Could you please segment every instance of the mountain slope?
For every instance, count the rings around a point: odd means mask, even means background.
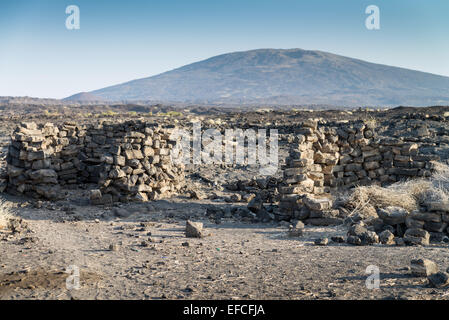
[[[224,54],[151,77],[132,81],[90,92],[96,97],[106,100],[152,100],[180,102],[239,103],[318,104],[369,105],[416,105],[449,104],[449,78],[432,74],[372,63],[324,52],[295,49],[282,50],[274,49],[261,49],[249,51]]]
[[[82,101],[86,102],[93,101],[99,101],[103,100],[102,98],[91,93],[86,92],[82,92],[71,96],[64,99],[62,100],[65,101]]]

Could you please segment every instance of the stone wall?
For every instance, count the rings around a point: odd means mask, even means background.
[[[69,184],[97,183],[100,191],[92,193],[92,199],[95,204],[134,200],[144,201],[166,197],[176,192],[182,187],[184,179],[184,169],[182,165],[173,165],[170,159],[170,151],[176,142],[169,139],[172,128],[163,128],[156,124],[139,121],[129,121],[121,123],[104,122],[93,125],[78,125],[72,122],[66,122],[59,127],[50,123],[39,125],[32,123],[22,123],[13,133],[7,160],[8,192],[56,200],[62,196],[60,187]]]
[[[361,121],[349,123],[333,124],[318,126],[318,122],[309,120],[303,123],[294,142],[291,147],[284,170],[284,185],[279,188],[281,194],[280,209],[281,219],[287,219],[294,218],[307,221],[313,224],[329,224],[333,222],[338,223],[338,210],[332,210],[331,192],[358,185],[387,184],[414,177],[426,177],[431,175],[430,161],[439,159],[435,155],[420,155],[418,144],[402,141],[398,139],[377,137],[375,130],[375,125]]]

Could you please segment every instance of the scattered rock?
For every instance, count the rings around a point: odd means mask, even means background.
[[[203,223],[197,222],[193,222],[189,220],[187,220],[186,223],[186,237],[191,238],[202,238],[203,236]]]
[[[349,228],[348,235],[349,236],[353,236],[359,239],[361,245],[369,245],[379,243],[379,238],[377,234],[373,231],[371,231],[364,227],[364,225],[360,223],[356,223]],[[349,240],[355,242],[350,244],[358,244],[359,241],[354,239],[354,238],[349,239],[349,237],[348,237],[347,241]]]
[[[96,201],[101,200],[102,196],[102,194],[100,190],[98,189],[94,189],[96,190],[91,190],[90,193],[90,199],[91,203]]]
[[[150,244],[146,241],[144,239],[141,243],[141,246],[144,247],[148,247],[149,245]]]
[[[43,206],[43,202],[40,200],[39,200],[35,202],[34,207],[37,209],[41,209]]]
[[[247,194],[243,195],[242,199],[246,202],[248,203],[256,197],[257,196],[253,193],[249,193],[251,194]]]
[[[438,272],[428,276],[429,284],[431,287],[438,288],[443,288],[448,286],[449,284],[449,274],[445,272]]]
[[[406,231],[403,238],[406,244],[417,245],[429,245],[430,243],[430,234],[426,231],[422,229],[414,228],[410,228],[406,230]]]
[[[393,240],[395,241],[395,245],[398,246],[405,246],[406,244],[403,238],[399,238],[397,237]]]
[[[409,214],[408,211],[402,208],[393,206],[391,206],[384,209],[380,208],[377,212],[378,212],[378,216],[387,224],[391,225],[395,225],[403,223],[405,223],[406,219]]]
[[[132,212],[128,210],[121,208],[113,208],[112,213],[113,211],[114,216],[122,218],[124,218],[128,217],[132,215]]]
[[[303,235],[304,229],[304,225],[300,220],[293,225],[289,226],[288,235],[290,237],[300,237]]]
[[[236,193],[234,195],[233,193],[230,197],[230,201],[233,202],[240,202],[242,200],[242,196],[240,194]]]
[[[28,229],[28,225],[23,219],[19,218],[10,218],[7,226],[13,233],[20,233],[25,231]]]
[[[333,236],[331,237],[331,241],[332,241],[336,243],[343,243],[345,242],[345,238],[342,236]]]
[[[190,193],[190,197],[193,199],[199,200],[203,200],[207,198],[205,194],[202,192],[198,190],[191,190]]]
[[[329,243],[329,239],[325,237],[323,238],[316,239],[314,242],[316,244],[314,245],[325,246]]]
[[[258,211],[257,211],[256,215],[258,219],[262,222],[268,222],[274,220],[274,215],[266,210],[267,209],[263,208]]]
[[[357,236],[356,236],[351,235],[347,237],[347,242],[348,244],[357,245],[361,245],[362,243],[361,239]]]
[[[428,259],[413,259],[415,260],[411,260],[411,271],[412,275],[420,277],[427,277],[433,274],[438,272],[438,266],[432,261]]]
[[[259,198],[256,197],[249,202],[247,207],[251,212],[256,213],[260,210],[262,209],[263,205],[263,201]]]
[[[385,230],[379,234],[379,239],[381,243],[387,245],[391,245],[395,244],[394,238],[395,238],[393,233],[389,230]]]
[[[118,244],[112,243],[114,244],[110,244],[109,246],[109,250],[112,251],[118,251],[120,247]]]
[[[290,228],[289,227],[291,226],[290,222],[283,220],[279,222],[279,226],[282,227]]]

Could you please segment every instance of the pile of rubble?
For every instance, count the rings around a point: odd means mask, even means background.
[[[449,243],[449,230],[448,226],[449,218],[449,203],[436,203],[436,202],[427,207],[427,211],[422,212],[418,210],[410,212],[403,208],[393,206],[377,209],[378,218],[369,219],[365,222],[359,218],[348,217],[345,222],[350,225],[348,230],[346,242],[353,245],[369,245],[381,243],[385,245],[396,245],[400,246],[407,245],[419,245],[428,246],[431,242],[440,243],[442,242]]]
[[[396,239],[396,244],[423,245],[428,245],[432,242],[449,242],[449,231],[448,227],[449,217],[449,203],[435,202],[427,204],[427,210],[415,210],[410,213],[405,209],[398,207],[388,207],[384,209],[378,209],[379,220],[375,226],[378,231],[384,230],[384,234],[388,233],[391,240]]]

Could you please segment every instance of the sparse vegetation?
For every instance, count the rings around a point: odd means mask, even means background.
[[[109,110],[104,112],[100,115],[107,117],[112,117],[117,115],[118,113],[111,110]]]
[[[374,186],[376,185],[368,186],[362,186],[355,188],[351,195],[349,197],[346,203],[347,207],[352,208],[355,212],[359,212],[362,216],[366,216],[365,211],[370,206],[383,208],[381,207],[396,206],[401,207],[410,211],[417,209],[418,206],[417,199],[414,195],[412,190],[408,188],[410,184],[406,183],[397,183],[387,187]]]
[[[157,116],[168,117],[177,117],[182,116],[182,113],[177,111],[169,111],[165,113],[161,112],[159,112],[158,111]]]
[[[49,110],[44,110],[44,115],[48,117],[56,117],[62,115],[58,112],[52,112]]]
[[[14,217],[13,216],[10,209],[5,202],[6,201],[0,200],[0,229],[4,229],[8,228],[10,220]]]
[[[395,206],[403,208],[410,212],[419,209],[419,205],[424,205],[430,202],[442,202],[447,203],[449,200],[449,166],[438,162],[433,162],[434,174],[428,179],[415,179],[402,182],[398,182],[387,187],[373,186],[362,186],[355,188],[346,200],[346,206],[363,214],[365,208],[371,206],[382,208],[390,206]]]
[[[373,116],[369,116],[363,119],[362,120],[369,129],[374,129],[378,127],[379,125],[378,120]]]

